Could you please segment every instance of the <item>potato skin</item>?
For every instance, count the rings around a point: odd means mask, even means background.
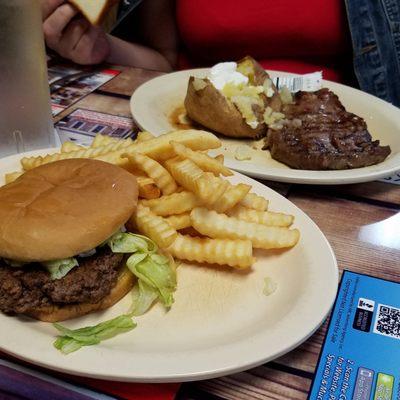
[[[211,82],[206,79],[206,85],[203,89],[197,90],[193,86],[194,77],[190,77],[186,97],[184,103],[189,118],[209,129],[229,137],[244,138],[258,138],[266,135],[266,128],[265,124],[259,124],[257,128],[253,129],[246,123],[240,112],[233,103],[227,100],[224,95],[213,86]]]
[[[264,123],[260,123],[257,128],[253,129],[248,125],[240,112],[234,104],[230,101],[206,79],[204,80],[207,84],[204,89],[196,90],[193,84],[194,78],[190,77],[188,85],[188,88],[184,104],[188,115],[192,120],[211,130],[229,137],[244,138],[259,138],[266,135],[267,128]],[[268,74],[260,64],[253,57],[247,56],[238,61],[238,65],[243,62],[250,63],[254,72],[250,80],[253,85],[262,86],[266,78],[270,78]],[[264,103],[264,107],[271,107],[273,111],[281,111],[282,104],[278,90],[273,84],[274,95],[269,98],[263,93],[260,96]],[[262,115],[263,111],[262,107],[254,106],[254,110],[259,120],[263,120]]]
[[[265,70],[255,59],[250,56],[246,56],[238,61],[238,65],[244,62],[249,62],[252,64],[254,71],[254,75],[252,79],[254,85],[263,85],[266,78],[270,78],[269,74]],[[282,104],[280,96],[278,91],[274,84],[272,84],[272,89],[274,90],[274,94],[271,98],[267,98],[263,93],[261,96],[264,101],[265,107],[271,107],[273,111],[279,112],[282,108]]]
[[[254,74],[250,80],[252,84],[257,85],[263,85],[264,82],[266,78],[270,78],[268,74],[264,69],[255,59],[250,56],[245,56],[245,57],[241,59],[237,62],[238,66],[243,63],[251,62],[254,72]],[[274,91],[277,91],[275,87],[273,85]]]

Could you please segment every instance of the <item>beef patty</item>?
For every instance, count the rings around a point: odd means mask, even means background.
[[[269,129],[265,142],[265,149],[269,149],[273,158],[286,164],[293,168],[315,170],[335,170],[364,167],[382,162],[390,153],[390,146],[379,146],[379,140],[372,141],[372,137],[368,131],[366,123],[362,118],[347,111],[334,93],[325,88],[315,92],[297,92],[294,97],[294,104],[285,105],[282,111],[286,117],[282,125],[282,129]]]
[[[79,265],[73,269],[64,277],[58,280],[52,280],[48,272],[39,264],[34,263],[18,268],[8,266],[0,260],[0,310],[6,313],[24,313],[42,306],[54,304],[61,305],[75,303],[96,303],[109,294],[112,288],[117,282],[119,267],[123,258],[122,254],[112,253],[108,248],[104,248],[93,256],[79,259]]]

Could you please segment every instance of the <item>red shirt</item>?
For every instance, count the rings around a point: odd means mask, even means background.
[[[183,46],[180,68],[186,68],[197,66],[209,66],[221,61],[237,60],[246,55],[250,55],[257,59],[267,69],[301,73],[313,72],[322,69],[326,79],[342,81],[347,69],[351,67],[351,42],[346,19],[344,0],[176,0],[177,23]]]

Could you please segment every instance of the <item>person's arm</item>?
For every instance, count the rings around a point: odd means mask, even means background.
[[[175,66],[177,50],[177,36],[175,27],[174,6],[174,0],[145,0],[137,10],[140,23],[136,30],[138,31],[143,44],[130,43],[106,34],[101,28],[90,25],[86,19],[79,17],[76,9],[62,0],[41,0],[44,33],[47,45],[62,56],[80,64],[94,64],[106,61],[113,63],[165,71],[169,71]]]
[[[165,71],[169,71],[175,68],[177,60],[178,37],[175,20],[175,0],[144,0],[136,11],[137,15],[136,19],[139,25],[133,29],[138,33],[138,38],[142,44],[127,42],[115,37],[109,35],[109,39],[111,44],[111,50],[107,60],[112,63],[121,64],[126,64],[139,67],[156,69]]]

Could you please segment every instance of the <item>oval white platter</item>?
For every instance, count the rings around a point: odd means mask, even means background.
[[[301,239],[294,248],[286,251],[255,251],[257,261],[249,271],[240,272],[231,268],[202,266],[189,263],[182,264],[178,269],[178,286],[173,307],[167,313],[161,305],[156,305],[146,314],[136,319],[137,329],[92,347],[86,347],[67,356],[63,355],[52,346],[56,333],[51,324],[0,314],[0,350],[37,365],[72,374],[111,380],[143,382],[169,382],[205,379],[233,373],[253,367],[274,359],[298,346],[318,328],[327,316],[335,298],[338,281],[338,271],[335,256],[326,238],[313,221],[290,201],[267,187],[237,172],[231,181],[252,184],[254,192],[270,199],[270,209],[295,215],[295,226],[301,231]],[[80,318],[64,323],[69,327],[80,327],[94,324],[125,312],[129,308],[130,300],[129,294],[120,303],[105,311]],[[0,174],[1,180],[4,173],[19,169],[20,155],[0,159]],[[277,284],[276,292],[268,296],[263,293],[264,280],[267,276]],[[36,151],[28,154],[43,154],[47,151]]]
[[[382,145],[390,145],[392,152],[388,158],[381,163],[372,166],[348,170],[326,171],[296,170],[272,159],[268,151],[256,150],[250,150],[252,159],[245,161],[239,161],[234,157],[238,145],[246,144],[250,146],[255,142],[250,140],[244,140],[221,138],[223,145],[220,150],[225,156],[225,164],[229,167],[244,174],[257,178],[285,182],[307,184],[346,184],[370,181],[389,176],[400,169],[400,109],[378,98],[356,89],[337,83],[324,80],[323,87],[327,87],[335,93],[348,111],[363,117],[366,121],[373,139],[380,139]],[[131,98],[131,112],[134,119],[141,128],[157,135],[176,129],[170,121],[170,116],[172,112],[183,105],[189,76],[206,77],[210,69],[194,69],[175,72],[154,78],[146,82],[136,89]],[[294,75],[284,72],[268,71],[271,77]]]

